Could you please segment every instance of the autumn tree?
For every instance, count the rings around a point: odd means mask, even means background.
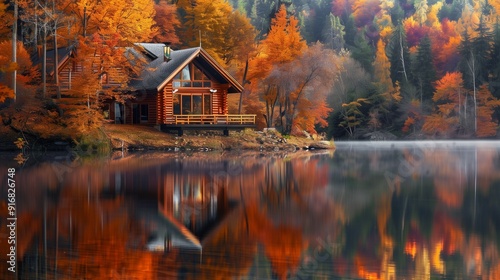
[[[500,107],[500,100],[494,97],[489,90],[487,85],[483,85],[478,89],[477,125],[476,136],[481,138],[486,137],[491,137],[497,135],[498,127],[498,120],[493,120],[493,114],[496,108]]]
[[[179,37],[177,35],[176,30],[181,24],[178,18],[176,5],[170,4],[165,0],[162,0],[154,5],[155,14],[154,19],[154,27],[156,32],[153,36],[153,41],[161,43],[165,43],[167,42],[175,46],[179,45],[180,43]]]
[[[374,17],[381,9],[379,0],[354,0],[352,3],[352,14],[354,17],[355,22],[357,27],[361,27],[365,26],[373,21]]]
[[[457,72],[448,73],[436,83],[436,91],[433,97],[433,100],[436,104],[438,111],[430,115],[425,118],[425,122],[423,126],[423,132],[429,135],[456,136],[462,118],[465,114],[466,107],[464,105],[466,96],[462,80],[461,74]]]
[[[11,58],[12,54],[11,41],[0,42],[0,103],[5,101],[8,98],[13,98],[13,91],[10,86],[13,78],[11,74],[15,68],[17,71],[16,78],[21,92],[26,93],[28,84],[33,82],[36,78],[37,73],[33,68],[29,53],[21,42],[17,42],[16,60],[18,61],[14,64]]]
[[[390,63],[387,57],[386,52],[386,47],[385,43],[381,40],[377,41],[377,46],[376,53],[374,63],[374,71],[375,83],[380,86],[382,91],[388,91],[392,90],[392,82],[390,76]]]
[[[0,40],[3,40],[10,39],[12,36],[10,28],[12,24],[13,19],[13,15],[12,14],[8,12],[8,6],[5,2],[1,2],[0,5]]]
[[[34,1],[20,0],[20,5],[23,11],[21,17],[25,25],[28,35],[23,38],[25,42],[34,49],[38,48],[41,43],[42,53],[37,55],[41,60],[41,67],[40,71],[42,76],[42,96],[46,97],[48,93],[47,84],[47,80],[49,65],[55,70],[59,65],[59,48],[62,46],[74,45],[76,37],[74,28],[77,20],[73,15],[67,14],[64,10],[67,4],[65,1]],[[55,87],[57,98],[60,99],[61,95],[59,85],[59,75],[58,71],[53,71],[53,79],[52,83]],[[53,50],[53,57],[47,57],[47,52],[49,48]],[[61,38],[65,41],[61,44],[60,42]]]
[[[100,107],[103,101],[111,98],[119,102],[123,102],[131,96],[120,94],[126,86],[130,78],[137,74],[137,68],[142,67],[140,63],[132,64],[125,55],[125,47],[131,47],[135,42],[148,41],[153,36],[155,29],[153,25],[154,9],[153,2],[148,0],[133,1],[119,0],[104,3],[100,1],[70,1],[65,10],[82,21],[78,22],[78,54],[74,61],[82,70],[79,77],[75,77],[74,84],[69,92],[69,98],[62,100],[60,104],[65,114],[64,123],[78,135],[82,133],[87,133],[100,125],[101,118]]]
[[[183,1],[180,6],[182,13],[185,14],[181,30],[182,40],[185,46],[194,47],[201,46],[220,63],[225,66],[230,66],[233,62],[238,63],[246,60],[246,55],[253,47],[255,35],[255,31],[248,18],[238,11],[234,11],[228,2],[221,0],[214,1],[204,0],[197,0],[195,6],[188,1]]]
[[[274,125],[275,113],[275,109],[278,101],[282,102],[283,107],[285,99],[279,100],[280,96],[285,96],[289,93],[284,93],[276,80],[276,76],[270,75],[273,70],[281,71],[282,69],[290,72],[291,68],[283,68],[283,65],[291,62],[301,55],[307,47],[304,41],[301,37],[298,26],[298,20],[293,16],[288,17],[284,4],[277,13],[275,18],[272,21],[271,29],[265,39],[261,41],[257,56],[249,61],[249,80],[252,81],[253,90],[258,91],[266,109],[265,117],[267,127],[271,127]],[[256,86],[262,86],[260,89]]]
[[[326,49],[319,43],[310,47],[300,56],[295,60],[289,63],[278,66],[285,75],[279,78],[279,86],[282,90],[283,95],[280,98],[280,116],[284,115],[285,121],[283,124],[283,133],[288,134],[295,132],[297,133],[305,130],[311,133],[315,132],[315,124],[323,127],[327,126],[326,118],[331,110],[327,105],[326,100],[326,95],[331,89],[333,82],[331,78],[336,73],[335,60],[337,59],[332,50]]]

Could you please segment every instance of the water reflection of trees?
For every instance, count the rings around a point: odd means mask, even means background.
[[[500,268],[499,250],[500,210],[496,199],[500,193],[499,152],[493,148],[435,149],[430,150],[392,149],[337,151],[334,157],[315,157],[288,160],[261,157],[227,158],[220,160],[200,159],[132,158],[91,164],[76,168],[61,181],[54,177],[50,166],[41,165],[18,175],[27,185],[18,196],[27,206],[19,215],[31,222],[20,229],[20,242],[24,242],[22,276],[37,278],[120,278],[127,276],[144,279],[185,277],[191,279],[236,278],[240,277],[269,278],[328,276],[370,279],[428,279],[433,277],[498,279]],[[199,242],[203,252],[172,246],[168,250],[152,251],[147,249],[152,235],[165,233],[173,227],[189,231]],[[417,167],[404,174],[396,188],[389,188],[384,172],[398,170],[403,161]]]

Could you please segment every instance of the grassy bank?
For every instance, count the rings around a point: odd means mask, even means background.
[[[295,137],[284,137],[279,133],[275,131],[261,132],[248,129],[240,131],[230,131],[230,136],[223,136],[221,131],[186,131],[182,137],[179,137],[174,134],[160,132],[152,127],[125,125],[106,124],[102,129],[110,141],[111,149],[140,150],[207,150],[279,150],[294,151],[300,149],[313,147],[317,148],[334,148],[333,142],[315,141],[310,139]]]

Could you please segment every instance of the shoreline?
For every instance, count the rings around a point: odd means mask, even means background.
[[[1,130],[2,135],[0,152],[39,151],[64,151],[73,150],[84,153],[93,152],[132,151],[165,151],[176,152],[197,151],[201,152],[218,151],[280,151],[293,152],[301,150],[335,149],[334,141],[324,141],[298,137],[285,137],[275,130],[259,131],[248,129],[237,131],[230,131],[230,136],[223,136],[221,131],[190,131],[182,136],[158,131],[152,127],[132,125],[125,125],[105,124],[93,135],[88,135],[77,144],[70,140],[53,138],[45,139],[31,137],[15,131],[7,126],[3,126]],[[17,145],[20,139],[27,139],[23,148]]]

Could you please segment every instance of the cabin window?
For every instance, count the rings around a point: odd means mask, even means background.
[[[175,115],[179,115],[181,114],[180,99],[180,95],[178,94],[174,94],[173,97],[173,112]]]
[[[180,73],[175,76],[173,82],[173,88],[184,87],[211,87],[212,85],[211,81],[203,72],[203,71],[191,63],[191,64],[185,66]]]
[[[173,94],[173,111],[174,115],[187,115],[192,114],[199,115],[203,114],[206,115],[211,114],[211,94]]]
[[[141,104],[140,107],[140,121],[143,122],[147,122],[149,118],[148,119],[149,108],[148,104]]]

